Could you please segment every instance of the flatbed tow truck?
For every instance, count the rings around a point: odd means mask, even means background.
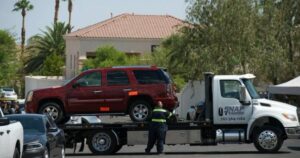
[[[215,75],[211,73],[205,73],[205,100],[203,118],[190,121],[174,121],[168,123],[168,129],[165,144],[170,145],[182,144],[197,145],[216,145],[219,143],[254,143],[255,147],[261,152],[276,152],[281,148],[282,144],[285,139],[300,139],[300,127],[299,123],[300,109],[284,103],[259,98],[259,97],[252,83],[252,79],[256,77],[252,74],[238,75]],[[100,155],[107,154],[113,154],[120,150],[125,145],[131,146],[147,144],[148,134],[148,122],[123,122],[105,123],[100,123],[63,124],[59,126],[64,130],[66,138],[66,148],[75,148],[77,143],[82,142],[81,151],[85,141],[92,153]]]

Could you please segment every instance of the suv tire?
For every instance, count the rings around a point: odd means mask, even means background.
[[[56,124],[57,123],[67,122],[66,118],[67,119],[64,115],[64,113],[60,105],[55,102],[47,102],[43,104],[42,105],[39,109],[38,113],[43,114],[48,114],[52,117]]]
[[[131,120],[137,122],[141,122],[149,120],[152,112],[152,108],[150,103],[146,101],[142,100],[139,100],[135,101],[131,104],[129,109],[129,113]]]

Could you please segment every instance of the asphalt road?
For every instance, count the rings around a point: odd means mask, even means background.
[[[165,146],[165,154],[159,156],[154,154],[147,155],[143,152],[145,147],[145,146],[141,145],[137,146],[124,146],[119,152],[114,155],[92,155],[87,146],[85,146],[85,150],[81,153],[77,153],[73,154],[73,150],[67,148],[66,155],[69,158],[84,158],[107,157],[133,158],[135,157],[138,158],[142,157],[153,158],[159,157],[166,158],[184,158],[182,157],[189,158],[213,158],[217,157],[222,158],[278,158],[300,158],[300,139],[298,140],[286,140],[283,145],[281,149],[278,153],[269,154],[259,153],[255,148],[253,144],[225,144],[227,145],[220,144],[217,146],[195,146],[183,145],[169,146]],[[152,152],[156,151],[155,147]]]

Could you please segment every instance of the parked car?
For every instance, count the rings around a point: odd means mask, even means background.
[[[48,158],[48,157],[53,158],[65,158],[65,149],[64,145],[65,141],[64,134],[63,130],[59,129],[54,122],[51,117],[47,115],[35,114],[15,114],[6,116],[11,120],[20,121],[23,126],[24,130],[24,147],[23,158],[31,158],[35,157]]]
[[[20,122],[12,121],[10,122],[8,118],[4,117],[4,116],[0,107],[0,157],[3,158],[20,158],[22,157],[23,147],[23,138],[24,140],[23,132],[23,128]]]
[[[0,99],[3,100],[17,100],[18,97],[16,93],[13,88],[6,87],[2,87],[1,89],[0,87]]]
[[[155,66],[128,66],[124,67],[118,67],[95,69],[85,71],[80,74],[62,86],[35,90],[28,92],[25,104],[26,104],[25,109],[27,113],[49,113],[55,120],[55,121],[60,123],[68,121],[70,115],[75,114],[101,114],[105,113],[111,115],[124,115],[129,114],[133,121],[145,121],[150,117],[152,110],[155,105],[159,100],[163,102],[165,108],[171,111],[175,109],[178,105],[178,100],[175,94],[175,90],[172,81],[167,72],[162,69]]]

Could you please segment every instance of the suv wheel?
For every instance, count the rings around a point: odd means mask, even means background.
[[[52,117],[52,118],[55,122],[56,123],[62,123],[60,122],[65,121],[65,117],[62,109],[59,104],[58,104],[54,102],[48,102],[44,103],[41,107],[40,106],[39,113],[43,114],[47,114]]]
[[[152,111],[152,109],[149,103],[145,101],[141,100],[140,100],[133,102],[130,107],[129,112],[129,113],[131,120],[135,121],[136,122],[140,122],[148,120],[150,118]]]

